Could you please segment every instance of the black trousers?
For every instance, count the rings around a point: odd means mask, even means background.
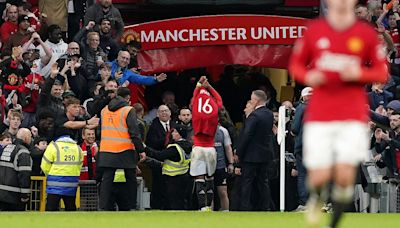
[[[268,167],[267,163],[251,163],[243,162],[241,170],[242,175],[241,180],[241,197],[240,211],[251,211],[256,210],[267,211],[271,210],[271,195],[268,178]],[[253,198],[259,199],[255,205]]]
[[[3,202],[0,202],[0,211],[25,211],[26,207],[26,204],[21,202],[22,203],[15,204]]]
[[[115,211],[115,203],[118,207],[118,210],[123,211],[128,211],[136,207],[136,202],[137,194],[136,196],[137,187],[137,183],[135,169],[124,169],[125,174],[126,182],[114,183],[115,168],[102,168],[103,172],[103,176],[102,181],[100,187],[100,197],[99,204],[100,210],[111,211]]]
[[[188,193],[188,188],[192,187],[191,186],[191,180],[189,175],[187,174],[183,174],[185,175],[171,176],[164,175],[166,186],[167,198],[167,202],[166,209],[171,210],[183,210],[187,209],[188,200],[190,196]]]
[[[76,196],[54,195],[56,194],[47,194],[46,209],[46,211],[59,211],[60,200],[62,199],[64,203],[65,207],[65,211],[76,211],[76,203],[75,205]]]

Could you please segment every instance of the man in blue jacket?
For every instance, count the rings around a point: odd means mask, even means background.
[[[112,79],[116,79],[118,83],[118,85],[122,86],[126,86],[130,83],[134,83],[144,85],[153,85],[166,79],[167,75],[164,73],[154,76],[143,76],[135,73],[127,68],[127,67],[130,62],[130,56],[129,52],[125,51],[120,51],[116,60],[110,62],[111,66],[111,77]]]

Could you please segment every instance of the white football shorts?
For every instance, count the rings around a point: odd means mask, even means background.
[[[190,175],[193,176],[197,176],[206,175],[211,176],[215,173],[216,167],[216,151],[214,147],[205,147],[195,146],[192,151],[191,156],[190,171]]]
[[[313,122],[305,123],[303,135],[303,147],[304,165],[310,169],[321,169],[330,168],[336,164],[344,164],[357,165],[368,158],[369,148],[369,132],[367,124],[357,121],[333,121],[331,122]]]

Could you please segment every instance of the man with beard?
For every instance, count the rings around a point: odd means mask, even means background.
[[[88,25],[90,21],[93,21],[97,23],[100,23],[101,19],[106,17],[110,19],[111,23],[112,32],[111,33],[113,38],[117,40],[122,36],[124,29],[124,23],[120,13],[118,9],[112,4],[112,0],[100,0],[87,9],[84,19],[84,26]]]

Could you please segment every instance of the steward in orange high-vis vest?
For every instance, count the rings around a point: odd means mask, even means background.
[[[136,169],[137,157],[134,153],[138,152],[143,161],[145,158],[144,148],[139,136],[139,132],[136,114],[134,109],[129,105],[130,95],[130,89],[122,87],[117,90],[117,97],[111,100],[109,104],[101,112],[101,138],[97,164],[102,171],[102,175],[100,191],[100,203],[99,201],[100,210],[114,210],[114,202],[118,205],[118,210],[129,210],[135,207],[136,201],[136,194],[131,194],[136,191]],[[118,186],[113,184],[116,169],[123,169],[126,181],[124,184]]]

